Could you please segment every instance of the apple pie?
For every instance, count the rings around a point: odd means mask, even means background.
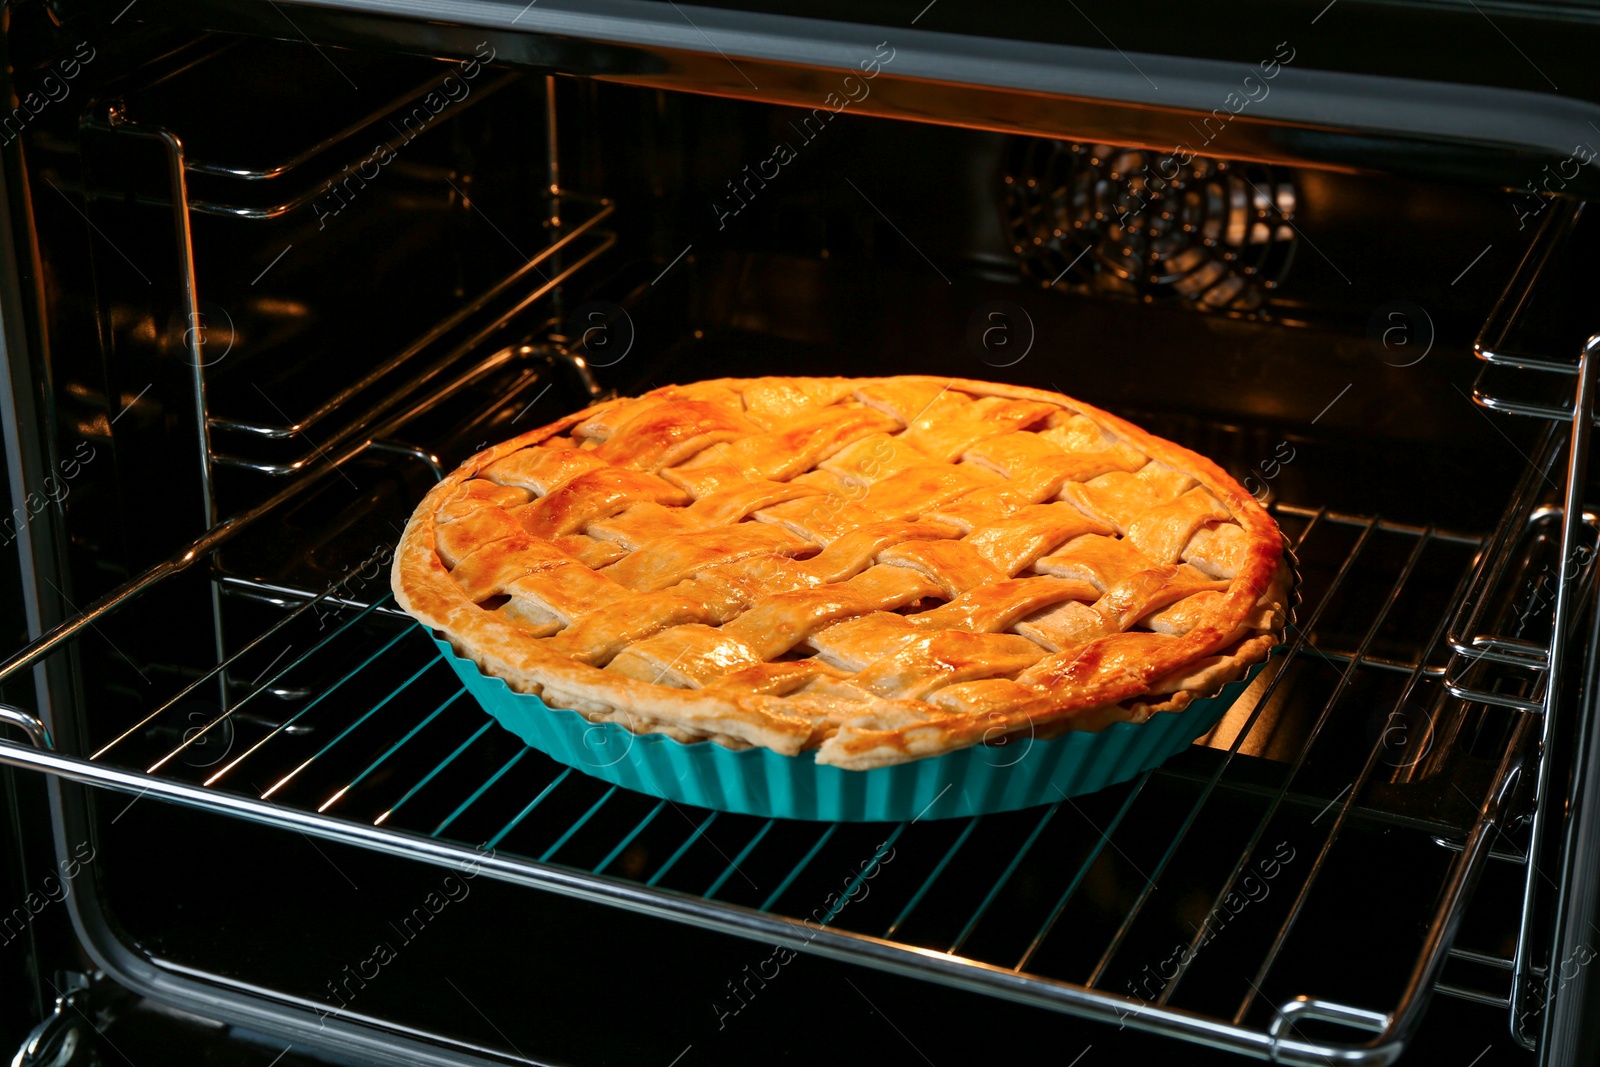
[[[1179,710],[1240,677],[1283,638],[1291,580],[1278,527],[1253,497],[1211,461],[1060,393],[968,380],[910,376],[866,379],[777,377],[707,381],[604,402],[476,454],[428,493],[407,524],[391,575],[398,603],[485,671],[552,706],[682,741],[763,747],[848,769],[866,769],[929,757],[1009,735],[1091,729]]]

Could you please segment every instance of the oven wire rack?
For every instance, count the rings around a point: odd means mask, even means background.
[[[1501,830],[1535,730],[1532,716],[1521,715],[1461,833],[1449,835],[1448,866],[1423,944],[1398,1002],[1386,1011],[1302,995],[1276,1002],[1264,1020],[1255,990],[1267,984],[1342,833],[1371,814],[1359,801],[1381,763],[1383,735],[1371,746],[1351,787],[1322,810],[1336,811],[1296,894],[1233,1015],[1205,1015],[1174,1005],[1184,969],[1150,1001],[1106,989],[1105,980],[1152,894],[1267,708],[1290,666],[1299,658],[1334,664],[1340,676],[1316,715],[1309,737],[1265,802],[1248,842],[1212,898],[1212,916],[1237,888],[1274,818],[1300,801],[1289,792],[1333,712],[1363,670],[1404,675],[1400,706],[1422,686],[1442,680],[1446,625],[1476,572],[1465,568],[1429,638],[1404,659],[1374,654],[1375,641],[1427,552],[1446,545],[1471,553],[1486,543],[1476,536],[1280,505],[1279,521],[1303,524],[1295,544],[1301,554],[1327,537],[1354,537],[1323,595],[1294,630],[1280,671],[1256,689],[1246,720],[1199,788],[1196,798],[1095,964],[1075,982],[1028,971],[1097,861],[1106,860],[1156,771],[1128,785],[1120,807],[1069,877],[1019,959],[997,963],[962,954],[1063,804],[1018,815],[1034,823],[1009,859],[981,875],[989,889],[942,952],[895,939],[905,923],[950,885],[940,877],[957,861],[979,820],[969,821],[883,931],[852,931],[833,925],[837,911],[808,922],[779,907],[839,825],[767,823],[756,829],[704,891],[668,888],[673,870],[719,821],[714,811],[686,818],[682,842],[652,870],[623,878],[616,863],[663,811],[664,801],[621,830],[598,860],[574,866],[566,859],[619,791],[605,790],[569,822],[541,827],[539,813],[596,784],[520,747],[435,820],[412,821],[418,795],[452,780],[443,772],[492,732],[488,718],[440,761],[356,814],[354,798],[421,733],[462,709],[459,688],[409,722],[384,720],[429,673],[449,672],[419,625],[387,615],[388,597],[360,602],[339,582],[290,609],[272,626],[85,757],[55,751],[44,724],[17,708],[0,708],[0,719],[24,728],[33,744],[0,743],[0,761],[98,787],[161,799],[441,865],[476,863],[492,877],[1041,1006],[1184,1038],[1283,1063],[1389,1063],[1400,1054],[1447,960],[1467,895]],[[329,636],[271,676],[261,689],[221,714],[151,762],[118,758],[193,691],[285,629],[331,606],[347,614]],[[387,630],[360,648],[365,658],[253,744],[200,781],[186,780],[181,756],[266,691],[329,656],[373,624]],[[1313,641],[1320,620],[1381,537],[1401,538],[1411,546],[1371,624],[1351,648]],[[809,833],[816,839],[759,907],[726,902],[729,877],[762,848]],[[0,666],[0,680],[27,668],[150,586],[148,581],[63,624]],[[539,782],[510,820],[482,837],[461,832],[487,792],[534,778]],[[337,780],[317,777],[330,752],[354,744],[372,744],[357,773]],[[1373,1035],[1363,1042],[1314,1039],[1296,1029],[1313,1020]],[[185,568],[217,546],[215,532],[157,571],[164,575]],[[315,749],[302,759],[293,726],[307,717],[322,719]],[[907,847],[918,830],[910,822],[889,828],[884,847]],[[396,674],[375,667],[388,653],[422,666]],[[542,847],[524,852],[513,846],[536,830]],[[1195,933],[1190,956],[1211,929],[1210,917]],[[265,790],[243,783],[245,763],[256,783],[272,782]],[[346,694],[371,688],[371,698],[349,699]]]

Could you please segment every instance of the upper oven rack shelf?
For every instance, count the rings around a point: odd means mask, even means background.
[[[1190,777],[1161,770],[1096,797],[1001,817],[932,824],[869,828],[880,848],[854,843],[859,827],[752,820],[679,809],[611,789],[555,765],[461,708],[461,690],[421,629],[357,587],[383,570],[334,583],[313,596],[269,588],[258,592],[291,610],[152,711],[99,740],[87,758],[53,751],[43,731],[32,747],[0,742],[0,761],[123,792],[143,794],[442,865],[474,863],[494,877],[1060,1010],[1219,1046],[1282,1063],[1389,1063],[1400,1053],[1448,957],[1467,891],[1511,815],[1506,807],[1535,729],[1531,715],[1516,718],[1491,762],[1436,758],[1435,771],[1472,800],[1462,808],[1447,795],[1404,812],[1374,799],[1382,777],[1393,774],[1382,729],[1349,768],[1350,787],[1335,796],[1295,785],[1339,704],[1374,678],[1391,678],[1390,707],[1422,703],[1450,722],[1476,721],[1488,712],[1442,692],[1446,624],[1472,578],[1472,555],[1486,546],[1479,537],[1314,509],[1276,507],[1303,562],[1315,561],[1327,584],[1305,604],[1281,667],[1235,707],[1236,734]],[[1045,959],[1078,923],[1064,922],[1095,864],[1118,866],[1132,851],[1149,886],[1192,865],[1190,830],[1224,799],[1251,803],[1255,827],[1226,875],[1207,884],[1212,907],[1189,949],[1193,959],[1270,845],[1269,828],[1306,834],[1310,854],[1289,912],[1259,910],[1252,922],[1271,922],[1236,1011],[1216,1013],[1182,1006],[1213,983],[1184,981],[1186,967],[1148,997],[1113,986],[1161,905],[1149,891],[1138,893],[1097,958],[1065,975]],[[1429,933],[1395,1002],[1381,1009],[1308,995],[1258,1000],[1295,953],[1294,935],[1341,836],[1378,825],[1442,843],[1443,878],[1421,910]],[[890,849],[923,875],[903,885],[880,926],[864,925],[868,909],[826,905],[806,921],[807,896],[831,849],[842,849],[860,877]],[[332,614],[337,625],[288,665],[269,664],[261,687],[199,730],[169,722],[184,698],[230,668],[270,656],[281,636]],[[1263,789],[1240,789],[1234,780],[1289,693],[1310,686],[1314,726],[1282,777]],[[346,664],[309,687],[316,695],[296,710],[285,704],[263,732],[216,761],[190,759],[216,730],[238,730],[307,672],[340,658]],[[993,942],[1014,913],[1019,884],[1040,877],[1041,854],[1080,854],[1070,869],[1050,869],[1049,902],[1008,959],[995,958]],[[1386,620],[1412,595],[1445,605],[1429,636],[1401,653],[1375,651]],[[1376,581],[1389,589],[1364,633],[1343,639],[1327,627],[1341,599]],[[0,666],[0,678],[23,669],[115,606],[105,604]],[[1138,838],[1175,789],[1187,813],[1164,841]],[[1453,591],[1418,592],[1419,575],[1442,552],[1457,560]],[[959,885],[986,886],[935,942],[918,922],[961,908]],[[1355,1042],[1308,1037],[1295,1028],[1312,1019],[1375,1035]],[[784,868],[752,898],[741,868],[775,860]],[[446,772],[471,758],[490,769],[474,781]],[[1560,436],[1551,434],[1541,455],[1547,466],[1560,454]],[[984,859],[973,852],[999,839],[1011,843]],[[1397,566],[1381,565],[1380,542],[1391,543]],[[841,887],[846,901],[862,890],[859,876]],[[648,842],[649,869],[629,866]],[[29,727],[22,712],[9,710],[3,718]],[[1527,537],[1499,549],[1528,551]]]

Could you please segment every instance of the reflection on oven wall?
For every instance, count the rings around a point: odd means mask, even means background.
[[[570,356],[584,355],[599,388],[627,392],[713,374],[939,372],[1052,386],[1105,404],[1222,461],[1240,481],[1305,524],[1318,507],[1461,530],[1492,529],[1536,445],[1531,426],[1490,426],[1471,407],[1470,341],[1533,232],[1501,193],[1205,157],[1160,191],[1136,186],[1139,174],[1166,173],[1159,150],[1055,141],[719,100],[504,70],[485,57],[439,61],[335,51],[332,63],[312,62],[301,44],[218,37],[162,42],[148,65],[107,56],[85,63],[68,107],[45,111],[22,133],[37,203],[43,289],[60,389],[62,500],[73,557],[71,596],[81,604],[206,527],[320,471],[323,480],[220,553],[211,572],[167,587],[108,629],[115,642],[82,650],[82,671],[98,683],[93,739],[148,712],[150,685],[187,686],[314,590],[338,583],[327,611],[306,617],[322,636],[374,600],[383,548],[434,475],[482,447],[586,403],[590,387]],[[286,678],[267,647],[219,676],[137,740],[156,754],[184,745],[175,773],[205,781],[267,731],[318,743],[293,717],[339,677]],[[1320,620],[1326,647],[1352,649],[1413,545],[1405,532]],[[145,935],[181,921],[182,849],[167,841],[151,890],[121,887],[127,925]],[[1311,735],[1302,696],[1275,703],[1245,755],[1288,764]],[[1540,626],[1551,537],[1539,526],[1539,550],[1504,588],[1514,618]],[[1471,777],[1430,738],[1387,753],[1379,774],[1397,785],[1436,766]],[[1096,867],[1085,884],[1090,916],[1111,922],[1140,884],[1130,871]],[[1370,654],[1403,663],[1433,618],[1429,603],[1406,603]],[[1423,721],[1373,682],[1357,694],[1374,708],[1357,731],[1368,743]],[[342,939],[323,967],[284,981],[309,998],[371,950]],[[1479,760],[1502,752],[1513,725],[1489,714],[1457,721]],[[1444,597],[1478,542],[1444,540],[1432,579]],[[1330,580],[1357,536],[1345,529],[1307,565]],[[395,1017],[403,997],[375,982],[354,1004]],[[1469,461],[1484,490],[1440,499],[1428,486],[1455,484]],[[254,699],[215,733],[199,727],[246,696]],[[333,869],[319,870],[318,892],[345,891]],[[1413,821],[1425,807],[1412,795],[1392,808]],[[177,933],[163,943],[193,954],[203,942]],[[623,873],[643,872],[648,851],[625,855]],[[187,234],[173,222],[178,197],[189,201]],[[1206,922],[1204,899],[1174,913]],[[1066,971],[1080,962],[1068,948],[1049,961]],[[194,877],[225,898],[226,877]],[[325,472],[370,436],[379,443]],[[351,102],[346,79],[373,89]],[[122,840],[124,870],[140,855]]]

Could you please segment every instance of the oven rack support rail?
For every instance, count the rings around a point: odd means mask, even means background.
[[[883,938],[835,930],[754,909],[719,903],[598,873],[576,870],[546,861],[577,826],[538,860],[497,853],[494,848],[511,826],[477,848],[397,828],[382,818],[372,825],[151,774],[175,752],[142,773],[52,751],[42,724],[16,709],[7,709],[1,718],[28,729],[33,746],[0,742],[0,762],[44,771],[72,782],[160,799],[444,866],[472,863],[496,879],[609,904],[718,931],[784,945],[915,977],[1225,1048],[1275,1062],[1306,1065],[1323,1063],[1386,1064],[1398,1057],[1445,962],[1469,891],[1501,826],[1502,809],[1517,783],[1532,718],[1524,716],[1504,751],[1440,893],[1446,905],[1437,912],[1398,1008],[1386,1013],[1304,996],[1278,1003],[1266,1028],[1241,1025],[1244,1009],[1231,1021],[1171,1007],[1167,1002],[1176,982],[1154,1003],[993,965],[952,953],[936,953]],[[1321,603],[1295,638],[1288,657],[1312,651],[1308,636],[1363,549],[1386,524],[1352,517],[1342,524],[1318,511],[1303,533],[1301,544],[1318,524],[1356,526],[1362,533]],[[1342,681],[1321,712],[1325,721],[1434,532],[1424,529],[1406,534],[1415,544],[1386,604],[1341,672]],[[1380,738],[1344,802],[1300,897],[1302,905],[1341,830],[1349,824],[1362,786],[1377,764]],[[1370,1043],[1355,1045],[1304,1040],[1293,1027],[1309,1020],[1340,1024],[1377,1035]],[[1406,693],[1422,678],[1428,650],[1439,644],[1444,618],[1411,669]],[[1257,977],[1261,984],[1300,909],[1295,907]],[[1291,782],[1284,781],[1271,810],[1281,805]],[[1258,699],[1252,723],[1270,697],[1270,690]],[[1239,876],[1238,868],[1218,895],[1226,896]],[[1191,822],[1212,791],[1208,787],[1189,818]],[[1270,809],[1257,827],[1257,839],[1271,818]],[[317,605],[310,600],[292,614],[302,614]],[[1054,812],[1052,807],[1040,818],[1040,829]],[[482,794],[480,788],[451,818]],[[117,744],[119,737],[94,755],[99,756]],[[1248,863],[1254,840],[1240,860]],[[1123,925],[1131,926],[1138,904]]]
[[[443,477],[437,459],[393,437],[399,428],[513,363],[535,361],[565,365],[586,397],[597,399],[603,392],[583,357],[558,334],[563,287],[618,243],[616,235],[602,226],[616,211],[612,200],[561,187],[557,124],[557,79],[543,77],[543,137],[546,160],[538,199],[545,237],[531,256],[469,297],[391,354],[373,356],[370,369],[293,419],[284,413],[280,425],[219,414],[210,394],[202,283],[194,249],[194,216],[213,215],[258,222],[304,209],[317,195],[320,185],[265,209],[198,199],[189,194],[191,174],[222,176],[257,184],[306,170],[349,148],[352,140],[438,86],[445,76],[433,77],[296,156],[253,171],[190,155],[180,132],[158,121],[131,121],[122,99],[92,109],[82,126],[102,136],[154,142],[164,159],[168,192],[163,200],[133,199],[171,211],[179,294],[185,323],[188,405],[192,411],[206,540],[232,538],[237,518],[219,522],[217,471],[231,468],[294,481],[300,488],[365,451],[399,452],[420,458]],[[240,584],[221,573],[213,583],[211,611],[217,654],[227,654],[220,597]],[[525,76],[507,71],[452,110],[450,120]],[[296,442],[297,456],[253,454],[253,448]],[[228,708],[233,682],[225,670],[216,678],[221,706]],[[278,493],[252,516],[287,498]]]
[[[1555,984],[1562,948],[1572,934],[1565,923],[1557,921],[1546,952],[1542,980],[1534,945],[1537,935],[1537,901],[1543,872],[1541,863],[1547,824],[1568,809],[1568,796],[1556,793],[1549,753],[1554,739],[1564,736],[1562,717],[1574,713],[1563,707],[1561,679],[1573,633],[1572,623],[1582,596],[1577,578],[1591,576],[1596,544],[1585,528],[1583,500],[1595,421],[1597,377],[1600,373],[1600,334],[1585,343],[1577,367],[1577,388],[1571,411],[1571,443],[1565,485],[1555,606],[1540,702],[1535,711],[1539,718],[1538,754],[1517,943],[1513,959],[1510,1028],[1513,1037],[1526,1049],[1538,1048],[1538,1036],[1528,1030],[1527,1021],[1539,1011],[1529,1005],[1541,988],[1549,991],[1545,1006],[1562,992]],[[1590,763],[1585,748],[1575,748],[1570,780],[1593,791],[1591,779],[1600,766]],[[1566,857],[1570,863],[1576,847],[1586,850],[1592,844],[1570,838],[1570,823]],[[1562,888],[1563,897],[1575,889],[1579,894],[1595,892],[1592,885]],[[1587,736],[1594,723],[1587,719],[1580,722],[1578,736]],[[1544,1011],[1547,1029],[1556,1013]]]
[[[208,396],[206,334],[190,219],[205,206],[191,201],[186,178],[192,170],[180,134],[162,127],[122,121],[97,126],[115,134],[159,142],[166,156],[185,320],[192,325],[185,333],[207,524],[215,523],[215,472],[218,467],[238,468],[276,477],[297,475],[324,459],[328,452],[367,431],[378,419],[450,371],[471,376],[484,370],[482,364],[464,369],[458,365],[469,354],[542,301],[558,302],[562,285],[616,244],[615,235],[598,228],[615,211],[611,200],[561,188],[555,182],[558,164],[552,155],[552,182],[543,195],[551,238],[528,259],[467,300],[395,352],[375,361],[371,370],[324,399],[312,410],[278,425],[217,414]],[[307,446],[296,458],[267,460],[218,450],[212,437],[220,432],[248,441],[287,441],[299,437]],[[390,388],[313,444],[309,432],[385,383]],[[435,357],[421,369],[394,382],[420,356],[433,353]],[[483,323],[485,309],[509,302]]]
[[[1525,767],[1526,743],[1535,734],[1533,715],[1522,715],[1456,852],[1423,946],[1398,1006],[1390,1013],[1300,996],[1275,1005],[1269,1026],[1244,1026],[1249,1001],[1232,1020],[1197,1014],[1168,1004],[1176,982],[1154,1003],[993,965],[952,953],[938,954],[883,938],[811,927],[790,918],[565,867],[541,859],[483,853],[463,843],[446,843],[383,823],[370,825],[153,774],[171,755],[143,773],[53,751],[44,723],[17,709],[6,709],[0,718],[26,729],[33,745],[0,743],[0,762],[39,770],[90,786],[137,793],[394,854],[446,865],[475,860],[501,880],[611,904],[732,934],[779,943],[920,978],[1213,1045],[1277,1062],[1311,1065],[1335,1059],[1344,1063],[1385,1064],[1399,1056],[1443,970],[1470,890],[1503,824],[1503,809]],[[1328,658],[1344,664],[1340,682],[1317,720],[1324,723],[1360,665],[1426,544],[1459,540],[1455,535],[1315,511],[1300,543],[1317,527],[1352,526],[1361,534],[1322,602],[1294,639],[1284,666],[1298,654],[1319,655],[1308,639],[1326,605],[1349,574],[1359,553],[1381,531],[1398,532],[1416,540],[1409,561],[1364,639],[1350,653],[1331,653]],[[222,526],[0,664],[0,679],[13,676],[173,573],[188,568],[305,484],[298,479],[266,505]],[[1337,836],[1353,820],[1358,796],[1378,762],[1379,739],[1344,800],[1299,900],[1258,973],[1258,985],[1265,980]],[[1358,1044],[1306,1040],[1294,1031],[1296,1024],[1314,1019],[1372,1033],[1372,1040]],[[1433,636],[1408,669],[1407,694],[1426,676],[1429,650],[1440,644],[1447,620],[1472,575],[1463,576]],[[1303,751],[1218,898],[1232,888],[1307,755]],[[344,592],[338,583],[299,606],[269,632]],[[189,692],[261,642],[265,633],[190,685]],[[1230,750],[1229,761],[1272,694],[1268,689]],[[1209,782],[1184,826],[1192,822],[1220,779],[1225,763]],[[1144,898],[1122,924],[1131,927]]]
[[[1576,524],[1566,522],[1564,509],[1582,496],[1568,481],[1565,505],[1530,508],[1530,503],[1543,491],[1539,482],[1523,482],[1518,498],[1494,530],[1469,589],[1449,627],[1448,642],[1454,654],[1445,669],[1448,689],[1461,698],[1522,712],[1545,713],[1547,706],[1544,682],[1552,673],[1570,636],[1573,614],[1561,608],[1582,598],[1592,575],[1593,551],[1574,535],[1579,525],[1589,532],[1589,543],[1600,535],[1600,515],[1581,513]],[[1579,411],[1587,394],[1588,355],[1597,342],[1592,337],[1577,358],[1530,352],[1517,341],[1519,332],[1536,314],[1535,297],[1583,212],[1583,202],[1560,199],[1544,216],[1521,260],[1491,309],[1472,347],[1482,365],[1473,386],[1472,401],[1489,411],[1533,417],[1573,427],[1570,467],[1586,444],[1596,413],[1591,409],[1581,428]],[[1497,633],[1487,628],[1490,594],[1506,576],[1504,547],[1522,535],[1512,516],[1531,514],[1535,520],[1562,516],[1563,561],[1557,613],[1563,622],[1546,638],[1534,640],[1519,633]],[[1496,369],[1513,372],[1500,385],[1533,379],[1558,386],[1565,378],[1573,381],[1565,403],[1534,402],[1493,389],[1487,379]],[[1526,683],[1512,692],[1504,684],[1478,684],[1477,679],[1496,667]]]
[[[1446,685],[1455,696],[1540,716],[1538,752],[1547,752],[1565,711],[1561,709],[1559,679],[1568,647],[1575,638],[1576,605],[1589,595],[1600,534],[1596,516],[1580,510],[1590,444],[1596,420],[1596,375],[1600,373],[1600,335],[1590,336],[1575,360],[1532,351],[1517,342],[1518,329],[1537,314],[1533,307],[1540,286],[1585,209],[1581,201],[1561,200],[1549,211],[1475,341],[1473,354],[1483,363],[1473,387],[1473,401],[1491,411],[1570,424],[1571,444],[1561,515],[1561,543],[1552,628],[1547,641],[1531,641],[1521,635],[1485,632],[1482,626],[1488,592],[1502,576],[1493,551],[1487,552],[1448,635],[1453,654],[1446,671]],[[1509,1002],[1511,1034],[1521,1047],[1539,1048],[1539,1038],[1526,1024],[1539,1011],[1529,1004],[1558,979],[1534,958],[1542,858],[1550,820],[1566,809],[1567,796],[1552,796],[1550,760],[1538,762]],[[1574,383],[1569,404],[1513,396],[1487,385],[1490,375],[1503,370],[1501,385],[1532,380],[1556,386],[1565,379]],[[1600,873],[1590,872],[1584,860],[1585,845],[1571,837],[1571,821],[1562,860],[1589,884],[1561,889],[1562,899],[1594,894]],[[1473,679],[1497,668],[1533,679],[1532,691],[1508,692],[1475,684]],[[1594,791],[1593,777],[1600,769],[1582,745],[1577,747],[1571,777],[1576,792]],[[1569,916],[1557,921],[1545,959],[1563,961],[1562,946],[1570,940]],[[1579,734],[1586,737],[1592,729],[1593,708],[1580,710]],[[1493,547],[1516,534],[1502,523],[1491,541]],[[1556,1011],[1544,1011],[1546,1034]]]

